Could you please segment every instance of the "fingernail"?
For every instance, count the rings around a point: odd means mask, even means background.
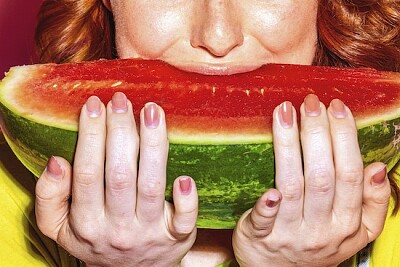
[[[293,118],[292,103],[288,101],[285,101],[280,105],[279,110],[281,126],[284,128],[291,128],[293,124]]]
[[[160,120],[159,108],[157,104],[153,103],[149,102],[151,103],[147,103],[144,108],[144,122],[146,127],[149,128],[154,129],[158,127]]]
[[[387,169],[386,164],[385,166],[374,174],[372,178],[372,183],[376,185],[379,185],[383,183],[386,179]]]
[[[344,104],[341,100],[337,99],[333,99],[335,100],[332,100],[330,105],[331,107],[332,114],[337,118],[344,118],[347,116],[347,112]]]
[[[266,201],[265,203],[267,207],[272,208],[276,206],[277,206],[277,205],[280,201],[280,197],[278,197],[270,196]]]
[[[112,108],[113,112],[118,113],[123,113],[127,112],[128,108],[127,105],[127,99],[126,95],[120,92],[117,92],[113,95],[112,100]]]
[[[181,178],[180,178],[179,182],[181,193],[184,195],[189,195],[191,191],[191,179],[188,177],[183,177]]]
[[[61,167],[57,160],[53,155],[49,160],[47,164],[46,170],[50,176],[57,180],[59,180],[62,178],[63,172]]]
[[[89,117],[94,118],[99,117],[101,113],[101,104],[100,99],[96,96],[92,96],[90,97],[89,97],[86,103],[86,107]]]
[[[311,95],[307,95],[304,100],[304,105],[306,114],[311,117],[316,117],[320,115],[321,111],[320,102],[317,96],[313,94],[309,94]]]

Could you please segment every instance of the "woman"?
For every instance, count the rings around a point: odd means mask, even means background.
[[[399,13],[399,4],[377,0],[370,4],[356,1],[245,1],[93,1],[45,1],[38,29],[38,42],[42,61],[65,62],[117,57],[158,58],[185,70],[215,75],[248,71],[268,62],[348,66],[368,66],[383,70],[399,71],[399,36],[395,14]],[[60,158],[53,157],[36,185],[36,218],[41,231],[89,265],[154,266],[175,266],[181,263],[186,266],[213,266],[230,256],[229,245],[214,246],[213,239],[206,245],[204,236],[212,236],[206,231],[199,231],[195,245],[196,232],[195,225],[197,202],[195,183],[190,177],[178,177],[174,186],[175,209],[164,201],[165,165],[167,145],[164,116],[162,108],[150,102],[142,111],[140,141],[130,114],[133,107],[123,94],[117,93],[105,108],[96,97],[90,97],[82,110],[78,147],[73,168]],[[382,232],[390,191],[384,163],[374,163],[363,170],[351,112],[340,100],[334,100],[326,109],[315,96],[309,95],[301,108],[303,154],[305,158],[304,177],[301,164],[296,115],[290,103],[285,102],[274,111],[274,141],[276,145],[277,187],[263,194],[253,209],[243,215],[235,230],[233,244],[237,260],[244,266],[266,265],[271,266],[333,266],[343,262],[376,238]],[[132,163],[136,162],[139,141],[140,147],[139,173]],[[67,199],[72,189],[71,207]],[[336,139],[339,133],[347,138]],[[198,251],[209,245],[203,254]],[[200,256],[206,257],[204,262],[199,262]],[[101,167],[106,156],[106,168]],[[383,30],[375,30],[375,23]],[[396,263],[393,254],[390,263]],[[332,150],[336,156],[333,162]]]

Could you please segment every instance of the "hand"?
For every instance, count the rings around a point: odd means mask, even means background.
[[[386,166],[381,163],[374,163],[364,169],[357,140],[357,130],[350,110],[339,100],[333,100],[327,110],[315,95],[308,95],[301,107],[301,149],[299,142],[299,137],[296,120],[296,113],[289,102],[282,103],[274,112],[273,138],[276,163],[276,189],[270,189],[258,200],[253,209],[246,212],[239,221],[233,235],[233,244],[235,255],[241,266],[257,266],[262,262],[269,266],[335,266],[353,255],[378,236],[383,229],[390,193],[390,187],[386,172]],[[303,155],[304,169],[302,162]]]
[[[174,206],[165,200],[166,167],[168,148],[164,111],[154,103],[147,104],[141,112],[140,127],[140,142],[137,132],[131,104],[122,93],[116,93],[106,109],[97,97],[90,97],[82,109],[80,119],[80,128],[73,170],[66,160],[53,156],[49,161],[46,169],[39,179],[36,188],[36,216],[38,226],[43,233],[55,241],[73,255],[91,265],[102,266],[177,266],[194,242],[196,236],[197,202],[197,192],[194,181],[189,177],[180,177],[175,180],[173,187]],[[140,144],[140,161],[137,169],[139,142]]]

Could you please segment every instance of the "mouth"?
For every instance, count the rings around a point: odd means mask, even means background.
[[[264,64],[215,64],[203,63],[181,62],[167,62],[177,68],[184,71],[197,73],[205,75],[230,75],[252,71],[262,66]]]

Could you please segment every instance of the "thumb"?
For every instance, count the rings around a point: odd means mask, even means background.
[[[185,176],[181,176],[174,181],[173,190],[173,198],[175,211],[173,215],[171,229],[173,235],[177,238],[184,238],[193,233],[196,228],[196,224],[198,212],[198,198],[196,186],[194,181],[191,177]]]
[[[391,191],[390,187],[390,183],[388,179],[386,165],[382,163],[378,162],[365,167],[364,176],[363,209],[362,222],[368,232],[368,242],[375,240],[379,235],[383,229],[388,209],[389,199]]]
[[[259,237],[265,237],[270,234],[273,228],[277,214],[278,214],[280,202],[282,198],[281,193],[276,189],[269,189],[258,199],[254,207],[243,214],[236,227],[235,232],[241,231],[244,235],[248,236]]]
[[[69,206],[69,197],[71,193],[71,166],[65,159],[52,156],[48,162],[46,168],[40,177],[36,185],[35,192],[36,194],[35,209],[37,224],[42,233],[56,241],[57,239],[58,233],[61,228],[67,221],[70,207]]]

